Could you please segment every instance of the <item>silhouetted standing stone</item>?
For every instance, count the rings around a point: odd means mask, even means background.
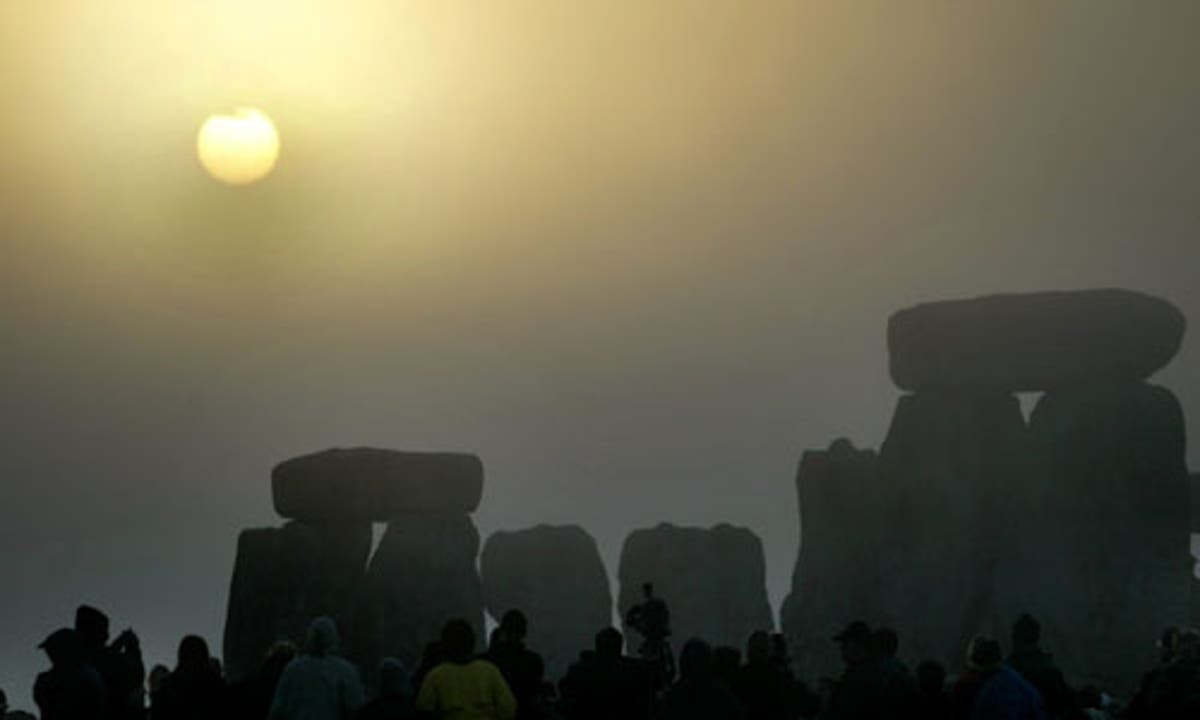
[[[482,495],[483,469],[480,459],[472,454],[409,452],[370,448],[328,450],[291,459],[277,465],[272,472],[272,491],[275,509],[281,516],[304,519],[349,518],[363,520],[386,521],[398,515],[417,512],[472,512],[477,508]]]
[[[490,615],[498,621],[507,610],[521,609],[529,619],[528,647],[542,654],[548,678],[560,678],[583,648],[590,647],[596,631],[612,623],[612,599],[607,574],[594,539],[581,527],[540,525],[526,530],[493,533],[484,544],[480,562],[485,604]]]
[[[890,509],[882,503],[877,454],[871,450],[857,450],[848,440],[838,439],[825,451],[806,450],[801,459],[796,479],[801,521],[801,543],[790,592],[780,612],[783,632],[787,635],[793,658],[804,678],[831,673],[840,665],[839,649],[830,640],[851,618],[879,618],[883,606],[879,559],[880,549],[887,541],[880,533]]]
[[[463,618],[474,626],[480,648],[485,644],[482,591],[476,564],[480,538],[470,516],[460,513],[410,513],[393,517],[370,563],[360,606],[354,653],[357,660],[369,667],[382,656],[398,657],[408,667],[416,668],[425,644],[439,637],[443,625],[448,619]]]
[[[999,632],[995,603],[995,575],[1013,522],[1011,496],[1022,493],[1024,484],[1029,482],[1028,440],[1017,398],[1005,392],[979,390],[972,392],[921,392],[901,397],[880,454],[880,501],[886,509],[879,521],[882,614],[875,621],[891,625],[900,633],[911,656],[958,661],[971,637],[982,631]]]
[[[1023,540],[1023,558],[1013,569],[1009,584],[1022,586],[1026,595],[1010,600],[1042,618],[1047,643],[1068,675],[1122,690],[1152,663],[1155,653],[1152,641],[1164,626],[1188,622],[1192,564],[1188,552],[1190,500],[1189,481],[1184,459],[1185,435],[1181,407],[1168,389],[1132,382],[1101,387],[1089,386],[1046,392],[1034,410],[1029,423],[1035,456],[1043,471],[1040,492],[1027,494],[1027,523],[1015,529],[1014,537]]]
[[[714,644],[741,647],[751,631],[775,627],[765,588],[765,560],[760,539],[748,529],[723,524],[707,529],[661,524],[653,528],[634,531],[627,537],[622,550],[619,573],[620,589],[618,604],[623,618],[630,607],[642,601],[642,583],[653,582],[655,595],[665,601],[671,613],[672,645],[677,651],[689,637],[698,636]]]
[[[1083,383],[1100,384],[1144,379],[1167,364],[1178,351],[1186,324],[1182,312],[1164,300],[1125,290],[1099,290],[988,296],[974,299],[929,303],[897,312],[889,319],[888,340],[891,376],[899,387],[909,390],[956,387],[1038,391]]]
[[[276,640],[287,639],[301,646],[311,619],[323,615],[333,616],[343,628],[350,624],[355,595],[361,581],[372,541],[371,526],[367,522],[314,524],[290,522],[281,528],[247,529],[240,534],[228,602],[223,651],[225,675],[233,681],[257,670],[268,649]]]

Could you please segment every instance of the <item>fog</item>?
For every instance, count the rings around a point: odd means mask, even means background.
[[[0,420],[0,561],[6,594],[0,621],[0,682],[15,707],[28,706],[39,641],[86,600],[142,634],[149,661],[172,663],[178,637],[196,631],[218,648],[237,531],[276,522],[269,500],[269,468],[285,457],[341,444],[476,451],[486,464],[485,498],[475,518],[483,533],[547,522],[583,524],[597,539],[613,577],[623,536],[655,522],[745,524],[763,537],[775,610],[788,585],[799,536],[793,472],[800,453],[844,435],[867,447],[881,442],[898,392],[887,377],[884,332],[889,312],[920,301],[1004,291],[1119,286],[1157,294],[1199,318],[1200,85],[1195,2],[945,3],[265,3],[128,1],[91,9],[63,1],[0,5]],[[265,182],[236,189],[211,180],[194,159],[195,132],[206,115],[247,103],[275,119],[283,144],[278,168]],[[1189,418],[1200,412],[1196,337],[1188,335],[1176,361],[1156,378],[1178,395]],[[1200,466],[1193,425],[1189,461]]]

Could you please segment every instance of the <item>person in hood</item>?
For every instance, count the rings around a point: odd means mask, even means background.
[[[105,717],[106,698],[104,685],[100,675],[94,667],[86,661],[83,645],[75,629],[63,628],[52,633],[39,646],[49,657],[53,668],[38,674],[34,687],[34,697],[39,709],[42,720],[100,720]]]
[[[336,625],[330,617],[320,617],[313,620],[309,630],[304,653],[290,662],[279,679],[269,715],[270,720],[346,720],[354,715],[364,703],[364,690],[356,668],[337,654],[339,642]]]

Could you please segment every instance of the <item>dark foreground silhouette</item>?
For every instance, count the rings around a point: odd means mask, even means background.
[[[854,620],[829,641],[839,650],[844,668],[839,676],[820,678],[813,687],[794,675],[784,636],[756,630],[747,640],[744,651],[691,637],[680,648],[677,678],[664,678],[662,652],[670,652],[667,607],[647,589],[645,602],[653,620],[633,624],[647,632],[640,657],[624,656],[625,637],[615,627],[602,628],[557,684],[546,680],[542,658],[523,643],[531,621],[517,609],[506,613],[481,654],[470,621],[449,620],[414,674],[395,658],[385,658],[368,684],[378,689],[368,698],[360,670],[338,654],[338,631],[333,618],[313,619],[302,652],[285,642],[273,646],[256,672],[235,683],[227,683],[205,640],[192,634],[181,639],[174,669],[156,665],[146,678],[137,636],[129,629],[108,643],[108,618],[97,609],[81,605],[74,626],[53,631],[40,646],[52,666],[37,676],[33,695],[43,720],[107,720],[114,718],[161,720],[358,720],[428,718],[447,720],[785,720],[800,718],[839,720],[1177,720],[1200,717],[1200,632],[1170,628],[1159,638],[1160,658],[1145,674],[1137,691],[1122,702],[1095,687],[1073,688],[1040,643],[1040,624],[1027,614],[1014,623],[1007,657],[997,639],[977,635],[965,650],[963,668],[952,679],[937,661],[922,661],[913,673],[903,660],[896,631]],[[31,717],[8,711],[7,698],[0,691],[0,718]]]

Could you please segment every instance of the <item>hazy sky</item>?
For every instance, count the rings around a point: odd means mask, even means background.
[[[488,468],[480,530],[573,521],[595,534],[612,572],[625,533],[656,522],[747,524],[765,539],[772,602],[785,595],[799,537],[793,475],[799,453],[845,434],[870,447],[881,442],[897,393],[887,377],[884,332],[889,312],[918,301],[1000,291],[1115,286],[1154,292],[1200,319],[1200,86],[1197,2],[550,2],[62,2],[14,0],[0,4],[0,462],[0,564],[5,590],[0,625],[0,686],[25,707],[31,674],[44,663],[33,646],[86,600],[141,631],[152,662],[171,660],[180,635],[198,631],[218,650],[237,530],[276,522],[269,500],[269,468],[291,455],[341,444],[477,451]],[[259,106],[276,120],[284,147],[276,172],[263,183],[236,189],[213,182],[194,160],[195,133],[206,115],[241,105]],[[1190,417],[1200,414],[1196,335],[1159,379],[1177,393]]]

